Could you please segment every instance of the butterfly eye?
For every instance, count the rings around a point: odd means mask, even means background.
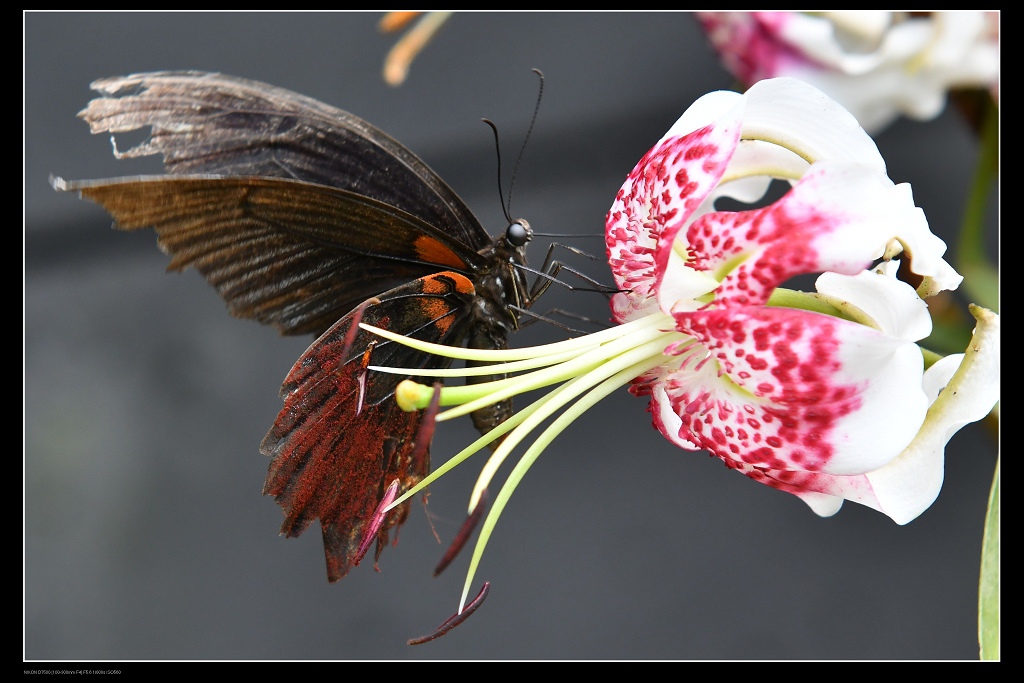
[[[506,231],[506,239],[513,247],[521,247],[527,244],[531,240],[533,235],[532,230],[527,222],[523,219],[519,219],[509,225]]]

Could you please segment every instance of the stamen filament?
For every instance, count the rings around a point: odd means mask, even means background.
[[[532,404],[537,407],[502,443],[489,459],[482,470],[470,498],[470,511],[475,507],[484,489],[488,488],[490,481],[508,454],[539,425],[572,400],[619,371],[624,367],[630,367],[642,362],[654,360],[652,366],[666,362],[662,352],[667,344],[662,338],[656,339],[614,357],[583,374],[578,375]],[[630,379],[639,375],[632,375]]]
[[[458,453],[450,458],[442,465],[423,478],[419,483],[389,504],[384,513],[400,505],[407,500],[483,448],[496,438],[510,431],[521,423],[527,417],[540,407],[536,404],[531,404],[517,412],[486,434],[482,436]]]
[[[616,339],[635,330],[657,324],[668,322],[674,329],[674,323],[669,319],[655,315],[647,316],[581,337],[539,346],[514,349],[478,349],[443,345],[412,338],[364,323],[360,323],[361,328],[381,337],[427,353],[455,359],[481,361],[500,362],[520,360],[561,353],[568,350],[578,349],[582,346],[588,348]]]
[[[617,389],[662,362],[663,358],[658,352],[625,367],[603,381],[560,415],[551,424],[534,442],[515,466],[499,492],[492,507],[484,521],[471,559],[466,581],[460,601],[460,613],[466,602],[472,581],[486,545],[499,517],[512,493],[527,471],[551,441],[578,417],[599,401]],[[569,396],[564,400],[569,400],[573,396]]]
[[[480,493],[512,448],[532,429],[566,402],[619,368],[623,358],[636,358],[637,354],[662,360],[661,351],[672,343],[672,338],[683,338],[673,327],[669,317],[656,314],[587,336],[591,343],[581,345],[575,340],[568,340],[576,345],[578,356],[560,364],[558,368],[548,368],[538,380],[539,372],[466,387],[450,387],[442,389],[441,403],[450,405],[466,398],[467,392],[454,392],[458,389],[483,388],[482,397],[471,404],[469,410],[454,409],[437,416],[437,420],[450,419],[456,410],[462,414],[518,394],[562,381],[570,380],[565,386],[521,409],[497,427],[481,437],[452,457],[391,503],[384,511],[397,507],[500,436],[513,430],[552,400],[562,396],[566,398],[548,409],[543,417],[510,443],[501,445],[485,466],[486,479],[482,473],[471,498],[470,511],[475,507]],[[431,344],[363,324],[364,329],[411,347],[448,356],[477,358],[480,350]],[[548,358],[563,355],[567,342],[559,342],[551,345],[515,350],[483,350],[490,357],[517,356],[522,360],[527,353]],[[585,384],[579,384],[576,380],[598,370]],[[544,354],[553,347],[562,348],[562,353]],[[500,365],[486,367],[490,374]],[[644,328],[662,328],[666,322],[669,330]],[[597,347],[594,342],[607,342]]]
[[[446,388],[442,392],[442,405],[461,404],[438,415],[438,420],[443,421],[467,414],[515,395],[567,380],[578,375],[591,372],[618,355],[656,339],[661,339],[665,347],[675,338],[684,338],[674,328],[674,323],[666,330],[655,328],[641,329],[604,344],[573,359],[552,367],[516,377],[488,383]],[[656,315],[650,318],[671,322],[667,316]],[[445,392],[449,392],[450,400],[446,401]]]
[[[399,368],[388,366],[368,366],[369,370],[394,374],[413,375],[425,377],[452,377],[475,376],[498,374],[507,374],[549,366],[574,358],[583,352],[597,348],[600,344],[593,344],[577,350],[568,350],[560,353],[490,365],[468,367],[431,369],[427,368]]]
[[[385,508],[385,512],[399,505],[500,436],[507,435],[483,467],[470,498],[469,510],[471,515],[506,457],[542,423],[564,409],[531,445],[517,463],[499,491],[493,507],[489,510],[476,542],[459,608],[461,614],[486,543],[504,507],[526,472],[552,440],[587,409],[619,387],[666,361],[665,350],[671,347],[684,347],[689,338],[677,331],[673,319],[658,312],[635,321],[576,340],[527,349],[497,351],[448,347],[415,340],[365,325],[364,329],[420,350],[449,357],[499,362],[484,368],[482,374],[537,368],[531,372],[492,382],[442,389],[440,404],[457,406],[437,416],[438,421],[460,416],[516,395],[554,384],[561,385],[514,415],[458,453]],[[417,384],[410,382],[414,398],[409,402],[417,406]],[[455,371],[452,375],[470,373]],[[420,373],[406,369],[411,375]]]

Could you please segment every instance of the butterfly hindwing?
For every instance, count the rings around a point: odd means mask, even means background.
[[[286,514],[281,533],[296,537],[316,519],[321,521],[330,582],[343,577],[355,562],[362,539],[385,488],[398,479],[400,494],[419,482],[429,471],[428,448],[416,449],[415,437],[423,414],[402,411],[393,397],[396,385],[408,376],[366,371],[367,364],[419,369],[445,367],[451,360],[382,340],[360,328],[350,340],[351,326],[359,321],[434,343],[459,344],[470,324],[467,303],[475,293],[471,281],[458,273],[442,272],[411,282],[381,295],[374,303],[343,318],[309,347],[291,369],[282,388],[284,405],[260,450],[272,458],[263,493],[273,495]],[[378,549],[387,543],[389,529],[405,520],[409,507],[408,502],[391,512],[377,536]]]

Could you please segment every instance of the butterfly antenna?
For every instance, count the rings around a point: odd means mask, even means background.
[[[530,124],[514,166],[512,178],[507,199],[501,200],[503,212],[506,219],[510,224],[514,222],[510,214],[512,197],[519,166],[538,116],[540,104],[543,92],[544,78],[543,73],[537,68],[532,70],[540,78],[538,95]],[[498,167],[498,176],[499,198],[502,194],[500,145],[499,143],[497,127],[491,120],[484,118],[483,122],[490,126],[494,134],[497,151]]]
[[[497,172],[498,180],[499,198],[506,221],[510,224],[514,222],[510,215],[509,210],[504,201],[503,194],[501,176],[501,169],[502,167],[500,149],[500,143],[498,137],[498,131],[496,125],[490,120],[486,118],[481,120],[492,128],[496,146],[496,151],[498,167]]]
[[[507,202],[510,212],[513,191],[518,171],[519,166],[536,121],[543,93],[544,79],[543,73],[538,69],[535,68],[531,70],[539,77],[539,88],[534,110],[528,130],[522,144],[520,151],[513,169],[513,173],[508,196]]]

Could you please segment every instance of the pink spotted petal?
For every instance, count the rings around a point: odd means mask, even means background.
[[[838,475],[814,472],[761,468],[734,460],[725,462],[759,482],[797,495],[817,513],[826,516],[836,513],[845,499],[876,509],[900,524],[905,524],[916,518],[932,504],[938,495],[944,479],[944,449],[950,438],[964,425],[984,418],[999,399],[1000,348],[998,315],[983,309],[974,309],[978,324],[967,352],[946,357],[929,368],[923,379],[924,390],[931,402],[926,418],[911,443],[893,459],[879,468],[864,474]]]
[[[823,162],[850,162],[874,168],[881,174],[885,174],[885,164],[874,142],[853,116],[835,101],[813,86],[794,78],[772,78],[755,83],[745,94],[741,150],[732,156],[726,177],[743,177],[753,173],[792,178],[795,167],[785,160],[787,151],[815,164]],[[888,217],[888,226],[900,226],[895,235],[913,258],[910,262],[913,271],[925,279],[918,289],[921,297],[929,297],[941,291],[955,289],[962,279],[943,258],[946,247],[943,241],[931,233],[922,212],[912,212],[913,198],[910,186],[904,183],[884,192],[886,205],[899,209],[899,214]],[[730,186],[735,183],[724,183],[708,197],[731,195]],[[851,188],[849,194],[856,197],[856,192]]]
[[[648,408],[652,415],[654,426],[675,445],[689,451],[698,451],[703,449],[702,442],[698,440],[691,440],[692,434],[683,421],[690,418],[686,409],[691,405],[701,405],[695,402],[684,405],[681,411],[678,393],[674,382],[660,382],[653,385],[650,392],[651,398]],[[703,370],[708,372],[713,366],[704,366]],[[699,367],[695,372],[701,372]],[[706,379],[711,380],[710,376]]]
[[[606,217],[606,245],[611,268],[618,287],[629,291],[613,308],[619,321],[629,318],[629,308],[644,308],[654,296],[672,249],[672,240],[719,180],[738,141],[743,99],[738,94],[719,92],[704,97],[692,106],[662,140],[643,157],[626,179]],[[684,132],[684,128],[712,117],[714,123]]]
[[[690,442],[725,459],[761,468],[835,474],[858,474],[872,471],[890,461],[911,442],[924,418],[928,400],[921,387],[923,360],[915,344],[890,337],[863,325],[803,310],[760,306],[702,311],[676,315],[678,329],[699,339],[710,356],[705,360],[692,346],[680,367],[664,379],[664,394],[652,394],[652,400],[669,401],[671,411],[679,416],[678,433],[668,435],[674,442]],[[665,405],[651,409],[664,415]]]
[[[692,256],[690,268],[711,273],[731,267],[716,293],[716,305],[747,305],[765,303],[774,289],[796,275],[828,271],[852,275],[863,270],[882,254],[890,240],[909,231],[912,224],[921,223],[926,232],[927,226],[923,214],[910,197],[874,167],[847,162],[819,162],[781,199],[762,209],[738,212],[715,212],[703,215],[688,228],[685,238]]]

